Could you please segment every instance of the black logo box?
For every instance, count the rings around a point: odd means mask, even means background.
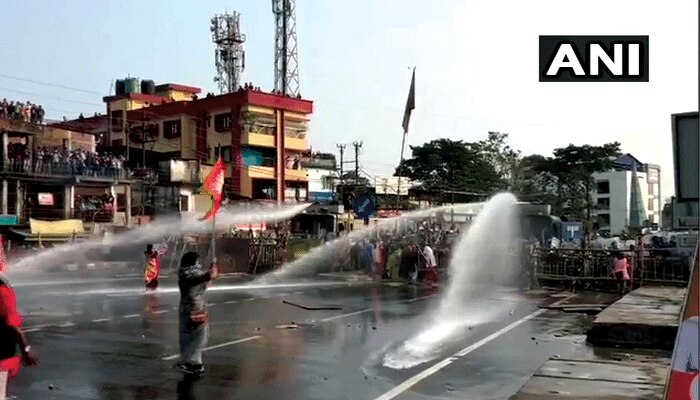
[[[649,82],[649,36],[561,36],[539,35],[539,82]],[[562,69],[559,76],[547,76],[546,72],[561,43],[571,43],[578,54],[583,67],[588,73],[588,44],[593,42],[601,43],[608,53],[612,55],[613,43],[641,43],[640,54],[639,76],[613,76],[601,62],[600,76],[577,76],[569,69]],[[627,60],[627,54],[624,59]]]

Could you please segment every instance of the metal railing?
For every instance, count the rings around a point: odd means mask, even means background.
[[[112,166],[90,165],[85,165],[63,162],[33,162],[18,160],[16,161],[12,160],[8,162],[0,164],[3,172],[29,175],[66,176],[76,176],[93,177],[115,179],[127,179],[131,178],[131,172],[123,168],[116,168]]]
[[[609,281],[613,279],[612,273],[615,250],[583,249],[536,249],[525,262],[529,268],[534,268],[540,282],[550,280],[560,281],[599,282]],[[690,276],[690,260],[686,257],[677,257],[659,256],[645,250],[622,251],[628,258],[632,267],[632,280],[636,285],[655,284],[686,284]]]

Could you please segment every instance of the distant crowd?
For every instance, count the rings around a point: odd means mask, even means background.
[[[73,150],[54,148],[50,150],[45,147],[37,149],[33,153],[25,144],[13,143],[8,146],[8,152],[11,170],[17,172],[27,172],[53,174],[63,174],[93,176],[119,176],[123,174],[124,166],[124,157],[120,155],[114,155],[107,153],[90,152],[80,149]]]
[[[37,124],[42,124],[44,120],[45,111],[41,105],[34,104],[29,101],[25,103],[17,101],[8,101],[7,99],[3,99],[0,103],[0,118],[17,120]]]

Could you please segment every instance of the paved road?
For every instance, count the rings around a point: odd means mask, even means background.
[[[385,400],[396,399],[508,399],[549,356],[571,352],[573,342],[583,342],[580,316],[540,310],[536,304],[561,300],[544,294],[525,296],[512,292],[496,292],[464,312],[480,312],[491,307],[511,310],[503,319],[474,327],[459,341],[445,347],[434,361],[408,369],[396,370],[381,366],[385,351],[413,335],[425,326],[425,313],[436,306],[438,292],[434,289],[379,284],[332,281],[304,281],[268,288],[256,288],[224,278],[211,286],[208,297],[212,324],[209,346],[204,356],[208,374],[191,386],[179,381],[183,377],[173,367],[177,357],[177,295],[174,282],[167,279],[157,294],[145,295],[137,278],[101,278],[86,280],[23,280],[16,287],[28,337],[43,361],[37,369],[25,368],[11,384],[11,393],[22,399],[298,399],[302,400],[339,399]],[[310,311],[284,304],[282,300],[311,305],[342,305],[342,310]],[[294,322],[299,326],[291,329],[282,326]]]

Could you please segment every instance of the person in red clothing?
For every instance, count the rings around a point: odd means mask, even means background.
[[[22,320],[18,311],[15,293],[13,289],[2,275],[3,264],[0,264],[0,399],[7,399],[7,383],[9,378],[14,376],[18,373],[21,361],[30,366],[37,365],[38,361],[37,357],[30,351],[30,347],[24,335],[21,330]]]

